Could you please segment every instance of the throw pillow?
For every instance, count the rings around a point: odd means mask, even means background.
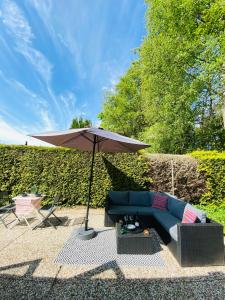
[[[193,206],[188,203],[187,204],[185,207],[185,211],[186,209],[190,210],[197,215],[197,221],[200,221],[202,223],[206,223],[206,213],[204,211],[200,210]]]
[[[155,208],[162,210],[167,210],[167,205],[168,197],[166,196],[164,196],[158,193],[155,193],[154,197],[153,195],[153,202],[152,207]]]
[[[197,219],[197,215],[192,211],[188,209],[187,208],[184,212],[183,216],[182,223],[195,223]]]

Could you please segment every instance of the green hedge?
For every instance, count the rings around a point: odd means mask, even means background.
[[[225,152],[209,151],[196,151],[190,154],[194,157],[198,159],[198,171],[204,173],[206,188],[206,192],[201,196],[200,200],[200,204],[210,206],[213,208],[220,207],[225,207]]]
[[[170,193],[174,193],[176,197],[180,198],[192,203],[199,203],[199,200],[202,194],[204,194],[206,190],[205,185],[205,176],[198,171],[198,160],[193,157],[189,155],[182,155],[160,154],[146,154],[145,156],[149,164],[149,176],[151,177],[152,181],[150,185],[150,189],[154,191],[162,191]],[[174,180],[172,183],[172,165],[173,169]]]
[[[78,204],[86,204],[91,156],[89,152],[82,152],[70,149],[56,148],[21,146],[12,146],[0,145],[0,190],[11,190],[13,196],[25,192],[29,192],[34,184],[38,187],[38,191],[47,195],[46,202],[48,202],[56,193],[61,192],[63,200],[61,204],[66,206],[70,206]],[[114,154],[97,153],[95,158],[93,187],[92,191],[92,207],[100,207],[104,206],[105,197],[109,190],[143,190],[147,188],[149,180],[147,176],[148,166],[145,160],[137,154],[118,153]]]
[[[47,203],[58,192],[62,192],[62,205],[69,206],[86,203],[88,186],[88,179],[90,166],[91,154],[87,152],[82,152],[70,149],[22,146],[12,146],[0,145],[0,190],[11,190],[13,196],[23,192],[29,192],[35,183],[39,191],[47,195],[46,199]],[[150,189],[155,191],[160,190],[170,192],[171,184],[171,164],[167,162],[172,158],[154,156],[154,159],[136,154],[105,154],[97,153],[95,158],[92,204],[93,207],[100,207],[104,206],[104,199],[109,190],[137,190]],[[191,159],[187,162],[188,157],[173,157],[175,163],[174,167],[175,173],[175,195],[190,201],[204,205],[210,205],[212,209],[223,206],[225,208],[225,152],[207,151],[197,151],[190,154],[197,160],[196,164],[199,174],[195,173],[195,164]]]

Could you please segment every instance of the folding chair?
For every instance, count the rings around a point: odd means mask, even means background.
[[[15,216],[18,221],[19,219],[15,212],[15,204],[9,196],[9,192],[7,191],[0,191],[0,222],[5,226],[3,227],[8,228],[8,223],[7,225],[6,220],[11,213]]]
[[[52,204],[48,205],[46,205],[37,210],[37,211],[40,216],[40,222],[33,227],[32,229],[35,229],[45,223],[45,222],[56,229],[56,227],[49,219],[49,217],[53,215],[60,223],[62,222],[54,213],[58,206],[59,201],[60,199],[60,195],[56,195],[53,200]]]

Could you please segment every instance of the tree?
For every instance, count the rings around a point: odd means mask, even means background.
[[[183,0],[179,1],[173,0],[151,0],[147,16],[148,34],[141,48],[141,62],[143,66],[142,80],[143,100],[145,104],[146,117],[151,119],[153,124],[145,133],[145,138],[151,138],[153,130],[158,129],[154,133],[155,138],[152,149],[156,149],[162,152],[183,153],[199,147],[208,148],[209,141],[205,139],[206,123],[219,133],[214,135],[221,141],[210,145],[225,145],[224,134],[221,134],[221,115],[219,107],[221,106],[222,66],[224,59],[224,22],[225,4],[220,0],[201,0],[197,1],[191,0]]]
[[[206,149],[225,149],[225,136],[223,126],[225,122],[225,35],[224,31],[225,25],[225,0],[146,0],[148,7],[146,18],[148,32],[140,48],[140,57],[128,70],[126,74],[122,77],[113,94],[107,95],[103,110],[100,116],[104,125],[109,128],[118,130],[127,135],[139,137],[151,145],[150,151],[156,152],[185,153],[197,148]]]
[[[85,119],[81,117],[77,117],[73,118],[73,119],[71,123],[70,129],[75,128],[80,128],[91,127],[92,125],[92,124],[91,120]]]
[[[116,86],[114,91],[107,94],[105,102],[103,106],[103,111],[99,115],[99,117],[102,121],[102,126],[107,129],[118,132],[125,135],[138,138],[139,135],[146,123],[142,106],[141,93],[141,87],[140,74],[141,70],[139,62],[134,62],[130,67],[126,73],[120,80]]]

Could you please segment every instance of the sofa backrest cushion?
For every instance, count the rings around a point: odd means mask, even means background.
[[[196,222],[198,221],[202,223],[206,223],[206,213],[203,211],[196,208],[188,203],[187,204],[185,208],[185,210],[190,210],[194,212],[197,216],[197,220]]]
[[[129,205],[129,192],[127,191],[111,191],[109,192],[110,204],[115,205]]]
[[[132,206],[146,206],[150,207],[152,203],[152,197],[153,193],[152,192],[144,191],[130,191],[129,194],[129,205]]]
[[[185,207],[187,203],[181,200],[174,198],[170,196],[168,198],[168,209],[171,214],[176,217],[180,219],[181,220],[182,220]]]

